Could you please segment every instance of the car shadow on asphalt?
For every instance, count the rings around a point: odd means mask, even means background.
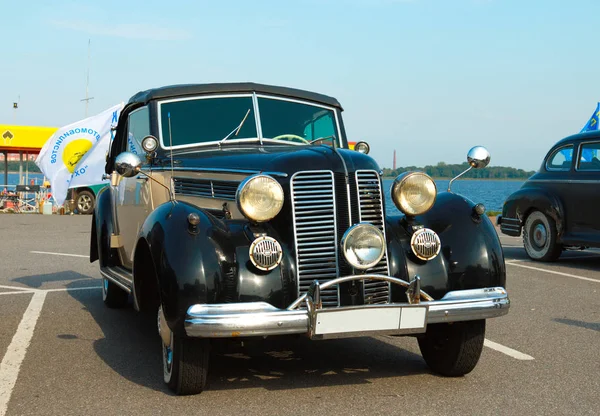
[[[22,284],[30,288],[39,289],[43,287],[45,283],[65,282],[69,282],[69,285],[75,284],[75,287],[87,287],[98,286],[101,282],[97,279],[93,279],[86,275],[83,275],[74,271],[62,271],[54,273],[35,275],[25,276],[12,279],[10,281]]]
[[[587,322],[583,321],[564,318],[554,318],[553,321],[564,324],[569,325],[600,332],[600,323],[596,322]]]
[[[388,337],[368,337],[322,341],[312,341],[300,336],[287,337],[240,341],[218,340],[212,343],[211,362],[208,379],[208,390],[230,390],[261,387],[270,390],[280,390],[326,386],[362,384],[369,383],[371,379],[431,373],[420,355],[390,344],[397,341]],[[103,332],[104,338],[94,341],[94,350],[101,359],[119,375],[134,383],[154,390],[171,394],[163,382],[161,349],[156,327],[156,318],[135,312],[131,305],[122,309],[109,309],[103,304],[100,290],[69,291],[70,296],[77,300],[90,315]],[[75,287],[88,282],[78,281],[68,286]]]

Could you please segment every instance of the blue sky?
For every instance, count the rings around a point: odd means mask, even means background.
[[[146,88],[178,83],[251,81],[302,88],[334,96],[342,102],[347,132],[351,140],[368,140],[373,155],[383,167],[391,167],[393,149],[397,150],[398,166],[462,162],[469,147],[478,143],[489,147],[493,164],[536,170],[549,147],[562,137],[579,131],[593,112],[600,97],[597,79],[600,67],[597,38],[600,3],[596,0],[357,0],[153,1],[51,2],[2,0],[0,87],[0,124],[19,124],[61,126],[83,118],[88,39],[91,39],[90,114],[97,113]],[[15,118],[11,104],[20,97],[20,107]]]

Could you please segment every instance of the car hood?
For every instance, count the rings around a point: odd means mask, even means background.
[[[246,171],[286,173],[290,175],[298,171],[313,170],[330,170],[336,172],[344,172],[343,159],[349,172],[361,169],[380,170],[376,162],[369,156],[353,151],[345,149],[337,149],[337,154],[330,146],[292,146],[272,146],[234,147],[225,147],[221,149],[199,150],[179,152],[173,156],[174,166],[179,170],[187,168],[220,169],[230,169]],[[158,165],[166,167],[170,165],[170,158],[164,157],[155,161]]]

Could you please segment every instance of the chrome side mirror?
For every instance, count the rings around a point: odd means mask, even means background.
[[[469,168],[464,171],[449,181],[448,187],[447,191],[450,192],[452,183],[457,179],[472,169],[476,169],[485,168],[489,163],[491,158],[490,154],[486,148],[482,146],[475,146],[468,151],[467,158]]]
[[[490,156],[491,158],[489,151],[485,147],[481,146],[475,146],[469,150],[467,156],[467,160],[470,166],[475,169],[484,168],[488,165],[490,161]]]
[[[118,155],[115,160],[115,169],[119,175],[127,178],[132,177],[139,173],[142,163],[141,159],[135,154],[130,152],[123,152]]]

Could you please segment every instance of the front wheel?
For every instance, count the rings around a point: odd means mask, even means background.
[[[485,333],[485,320],[458,322],[447,324],[436,324],[428,325],[425,336],[418,339],[419,346],[424,359],[430,368],[435,372],[448,377],[457,377],[462,376],[472,371],[478,362],[483,348]]]
[[[178,395],[188,395],[199,394],[205,389],[206,385],[209,363],[210,344],[208,339],[202,339],[186,338],[182,336],[175,335],[172,330],[165,330],[161,331],[161,325],[166,325],[162,313],[162,309],[159,308],[159,314],[158,323],[161,336],[163,363],[163,371],[164,381],[173,392]]]
[[[557,231],[555,221],[539,211],[534,211],[526,219],[523,231],[523,243],[527,254],[532,260],[543,261],[554,261],[561,255],[562,248],[558,242]]]

